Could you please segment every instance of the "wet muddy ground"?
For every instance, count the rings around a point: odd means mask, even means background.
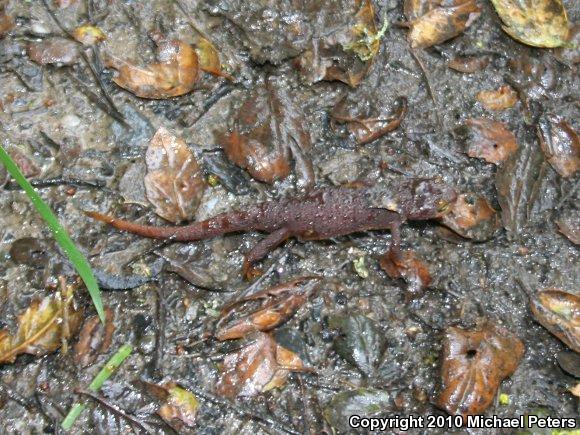
[[[578,399],[567,390],[578,382],[558,365],[557,356],[567,347],[534,320],[529,309],[530,294],[549,287],[577,293],[579,279],[578,248],[558,231],[557,220],[578,220],[578,177],[561,177],[543,157],[536,132],[536,121],[546,114],[562,115],[578,132],[579,96],[577,69],[569,52],[530,48],[506,36],[489,1],[479,1],[483,13],[464,34],[433,48],[415,51],[431,85],[408,46],[400,1],[374,1],[377,23],[390,22],[367,74],[355,88],[338,81],[316,81],[296,68],[296,58],[309,49],[312,38],[325,33],[324,23],[342,20],[340,5],[314,6],[307,2],[214,0],[210,1],[80,1],[62,10],[48,2],[62,29],[40,1],[7,2],[6,11],[17,24],[0,42],[0,138],[4,146],[14,145],[33,162],[33,180],[62,179],[89,182],[37,187],[96,270],[119,278],[158,271],[153,280],[129,290],[103,290],[104,303],[114,311],[116,328],[110,349],[81,369],[71,354],[54,353],[38,358],[27,354],[0,368],[0,433],[54,433],[77,396],[74,388],[86,386],[119,345],[130,343],[135,351],[99,393],[103,398],[158,433],[172,433],[155,414],[157,406],[136,381],[175,382],[195,393],[201,404],[193,431],[202,434],[233,433],[315,433],[347,430],[348,407],[382,415],[445,414],[433,404],[439,388],[443,330],[450,326],[472,327],[483,317],[507,329],[524,342],[525,354],[515,373],[501,384],[500,393],[509,395],[509,404],[495,399],[485,415],[512,416],[537,413],[567,418],[578,414]],[[434,222],[409,223],[402,227],[403,248],[413,250],[429,267],[433,280],[428,289],[412,294],[408,283],[388,277],[378,264],[391,243],[389,231],[359,233],[326,241],[285,243],[259,264],[265,275],[250,285],[241,275],[243,256],[261,237],[259,233],[235,234],[200,242],[165,244],[120,232],[86,217],[82,211],[95,210],[145,223],[162,224],[144,195],[145,152],[153,134],[162,126],[185,140],[208,176],[217,174],[218,181],[206,189],[195,219],[268,199],[294,196],[302,189],[299,171],[271,185],[254,181],[247,172],[229,163],[219,148],[219,133],[227,130],[249,91],[268,82],[297,108],[295,115],[311,137],[312,147],[304,152],[312,161],[316,187],[389,177],[440,177],[459,191],[481,194],[501,216],[503,227],[481,242],[450,235]],[[222,305],[239,297],[306,274],[324,277],[318,289],[288,322],[273,331],[277,342],[297,353],[313,373],[292,373],[284,387],[248,398],[225,399],[216,393],[222,359],[240,344],[210,339]],[[26,196],[10,182],[0,194],[0,326],[14,328],[18,314],[54,289],[57,275],[76,276]],[[193,44],[194,26],[210,37],[234,82],[205,74],[196,91],[171,99],[143,100],[112,83],[113,72],[101,64],[104,53],[145,64],[153,60],[152,29]],[[27,58],[26,43],[61,36],[90,18],[108,36],[103,45],[67,66],[38,65]],[[500,168],[467,155],[461,127],[467,119],[482,117],[503,122],[516,136],[520,151],[509,164]],[[367,114],[391,114],[400,97],[407,97],[408,110],[399,128],[374,141],[360,146],[328,116],[341,99]],[[74,426],[73,433],[126,433],[136,426],[93,400]],[[517,105],[504,111],[489,111],[474,99],[479,91],[496,89],[508,83],[521,91]],[[337,319],[352,318],[366,316],[345,338],[364,355],[365,365],[349,363],[336,343],[346,339],[336,330]],[[489,55],[490,64],[470,75],[448,69],[447,62],[458,55]],[[500,183],[519,186],[518,193],[501,203],[496,186]],[[565,0],[571,24],[580,18],[580,4]],[[90,316],[94,310],[83,287],[77,297]],[[510,62],[522,58],[534,68],[511,68]],[[96,77],[112,101],[104,101]]]

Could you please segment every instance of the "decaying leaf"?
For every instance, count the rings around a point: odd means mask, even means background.
[[[382,29],[377,30],[373,5],[370,0],[346,0],[335,6],[339,10],[348,10],[347,15],[353,18],[345,22],[334,22],[335,15],[327,13],[326,6],[322,3],[318,6],[319,10],[316,17],[319,36],[313,37],[309,48],[305,50],[295,63],[299,70],[309,83],[314,83],[322,80],[333,81],[341,81],[353,87],[357,86],[365,76],[380,47],[380,40],[386,30],[386,22]]]
[[[486,68],[491,61],[491,56],[481,55],[479,56],[457,56],[447,63],[447,66],[452,69],[462,73],[471,74],[476,72],[481,71]]]
[[[17,321],[18,325],[16,333],[12,335],[8,329],[0,330],[0,363],[13,363],[18,355],[26,353],[38,356],[43,356],[56,350],[77,331],[82,320],[82,309],[76,307],[73,300],[72,287],[69,287],[66,296],[58,292],[45,298],[41,301],[35,299],[26,310],[18,316]]]
[[[299,356],[287,349],[277,344],[275,340],[267,333],[257,332],[252,342],[235,353],[227,355],[223,363],[223,371],[216,387],[218,394],[231,398],[238,396],[254,396],[274,388],[282,387],[286,382],[289,372],[306,370]]]
[[[393,394],[387,391],[369,388],[361,388],[354,390],[340,392],[334,395],[328,404],[324,409],[324,417],[333,427],[341,431],[341,433],[348,433],[352,432],[352,428],[348,423],[351,416],[355,415],[360,416],[364,415],[368,416],[391,412],[392,406]]]
[[[450,327],[446,330],[443,342],[441,377],[441,390],[438,396],[436,404],[451,414],[464,416],[482,414],[492,403],[502,380],[512,375],[516,369],[524,353],[524,345],[516,336],[503,328],[494,325],[489,321],[472,330],[466,330],[455,327]]]
[[[558,227],[559,232],[561,233],[573,243],[576,245],[580,245],[580,219],[577,215],[573,217],[568,217],[560,218],[556,223]]]
[[[516,138],[514,134],[506,128],[504,123],[483,118],[477,119],[468,119],[465,123],[468,129],[467,147],[467,154],[471,157],[475,157],[483,159],[488,163],[499,164],[503,162],[517,150],[518,146]]]
[[[163,218],[172,222],[177,222],[192,219],[205,189],[205,182],[198,164],[194,156],[185,143],[183,139],[177,137],[161,126],[151,140],[146,154],[147,172],[144,180],[147,198],[155,207],[155,212]]]
[[[216,76],[220,76],[232,80],[231,76],[223,71],[218,51],[211,42],[204,38],[200,38],[195,47],[198,57],[199,66],[202,71],[207,72]]]
[[[476,95],[476,99],[488,110],[502,110],[514,107],[518,100],[517,93],[509,86],[503,86],[496,90],[481,91]]]
[[[416,257],[414,252],[410,250],[402,252],[396,252],[390,250],[380,258],[380,266],[387,274],[390,278],[395,279],[403,278],[408,284],[408,290],[413,294],[420,292],[429,286],[432,279],[429,271],[427,267],[421,260]]]
[[[580,297],[574,294],[568,293],[558,289],[548,289],[539,292],[530,302],[532,312],[536,320],[575,352],[580,353]]]
[[[157,414],[173,428],[177,429],[181,434],[185,427],[193,427],[195,423],[199,405],[197,398],[192,393],[172,382],[163,385],[162,388],[166,390],[167,394],[165,401],[166,403],[159,408]]]
[[[218,140],[222,145],[227,156],[232,162],[248,171],[252,177],[262,182],[271,183],[277,180],[284,179],[290,172],[290,154],[292,154],[296,163],[296,167],[304,184],[309,184],[313,181],[311,164],[302,153],[311,148],[311,140],[309,134],[304,128],[305,121],[302,113],[292,102],[284,91],[275,89],[273,84],[268,83],[264,86],[255,88],[241,106],[235,118],[233,127],[228,134],[218,134]]]
[[[159,62],[148,65],[144,67],[140,67],[131,62],[110,56],[106,59],[106,66],[118,70],[118,75],[112,80],[119,86],[131,92],[139,97],[153,99],[164,99],[183,95],[192,91],[198,79],[199,72],[198,57],[193,47],[180,40],[170,39],[154,34],[153,38],[157,44],[157,57]]]
[[[569,177],[575,174],[580,168],[580,138],[576,132],[562,117],[555,115],[546,115],[540,119],[538,127],[538,135],[541,147],[548,161],[555,170],[563,177]]]
[[[108,306],[105,310],[105,324],[103,324],[97,316],[90,317],[84,324],[79,335],[79,339],[74,348],[75,356],[75,362],[82,368],[89,366],[95,361],[98,355],[103,354],[108,350],[112,342],[112,336],[115,330],[114,319],[114,313]]]
[[[313,282],[312,278],[304,277],[267,289],[235,302],[222,309],[219,322],[216,329],[215,336],[218,340],[226,340],[240,338],[252,332],[261,331],[269,331],[287,321],[308,299],[310,293],[318,280]]]
[[[565,44],[567,40],[569,29],[566,11],[561,0],[528,0],[524,1],[514,0],[492,0],[493,5],[504,24],[503,29],[507,34],[518,41],[531,46],[548,48],[559,47]]]
[[[78,44],[68,39],[57,37],[52,38],[43,40],[44,41],[33,42],[28,45],[27,50],[28,57],[33,61],[41,65],[58,65],[63,66],[75,64],[79,60]]]
[[[427,48],[441,43],[459,35],[465,31],[481,13],[481,9],[477,5],[475,0],[443,0],[427,1],[405,0],[404,5],[405,13],[409,22],[410,32],[409,30],[408,39],[412,48]]]
[[[334,342],[334,347],[338,354],[347,361],[356,367],[364,374],[368,376],[373,374],[383,350],[383,338],[380,331],[379,325],[373,320],[368,317],[361,314],[352,314],[348,315],[337,315],[329,319],[329,327],[337,329],[341,332]]]
[[[496,211],[492,208],[484,197],[476,195],[472,193],[466,193],[459,195],[450,212],[444,215],[440,220],[441,223],[463,237],[479,241],[484,241],[489,239],[495,234],[499,227],[500,223]]]
[[[4,10],[0,6],[0,38],[2,37],[11,30],[14,26],[14,21],[11,16],[6,15]]]
[[[354,138],[358,146],[367,144],[381,137],[387,133],[394,130],[399,126],[406,114],[407,110],[407,99],[404,97],[399,97],[396,103],[397,106],[392,116],[368,117],[358,113],[352,113],[352,109],[346,106],[346,99],[342,99],[334,108],[330,115],[334,121],[341,123],[345,123],[349,132]]]
[[[575,386],[570,388],[569,391],[575,396],[579,398],[580,398],[580,383],[577,383]]]
[[[84,25],[78,27],[73,30],[72,35],[77,41],[89,46],[94,45],[105,40],[106,37],[102,30],[98,27],[90,25]]]

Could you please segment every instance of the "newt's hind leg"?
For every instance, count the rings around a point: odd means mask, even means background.
[[[292,236],[291,231],[285,228],[281,228],[268,235],[252,248],[250,252],[247,253],[244,259],[243,267],[242,271],[246,279],[250,280],[259,274],[259,271],[253,268],[253,263],[265,257],[266,255]]]

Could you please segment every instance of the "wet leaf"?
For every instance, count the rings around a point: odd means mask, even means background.
[[[75,362],[82,368],[92,365],[98,356],[107,352],[112,342],[112,337],[115,330],[114,319],[114,313],[108,306],[105,310],[105,323],[103,324],[97,316],[90,317],[84,324],[80,332],[78,341],[75,346],[74,350],[75,354]]]
[[[269,331],[286,322],[299,308],[305,304],[314,284],[310,278],[298,278],[298,279],[267,289],[235,302],[222,309],[220,320],[216,329],[215,336],[218,340],[225,340],[241,338],[252,332],[261,331]],[[311,283],[306,284],[307,280]]]
[[[514,107],[518,100],[517,93],[509,86],[503,86],[496,90],[481,91],[476,95],[476,99],[488,110],[502,110]]]
[[[348,426],[349,418],[354,415],[363,416],[368,416],[386,413],[392,411],[392,398],[390,392],[369,388],[361,388],[356,390],[346,391],[335,394],[324,409],[324,417],[333,427],[346,433],[352,431],[352,427]]]
[[[75,64],[79,58],[78,46],[76,42],[64,38],[54,37],[42,41],[30,43],[27,48],[28,57],[33,61],[41,65],[56,65],[63,66]]]
[[[18,316],[16,333],[12,335],[8,329],[0,330],[0,363],[13,363],[18,355],[26,353],[41,357],[58,349],[64,341],[70,338],[78,329],[82,320],[82,310],[75,307],[73,299],[72,289],[69,288],[68,294],[63,297],[60,293],[45,297],[42,301],[34,300],[26,310]]]
[[[198,79],[199,72],[198,57],[193,47],[180,40],[164,38],[158,35],[152,35],[157,45],[157,57],[160,63],[155,63],[142,67],[138,66],[131,62],[110,56],[106,60],[106,66],[117,70],[118,74],[113,80],[116,84],[141,98],[158,99],[164,99],[183,95],[192,91]]]
[[[216,386],[218,394],[231,398],[238,396],[254,396],[274,388],[281,388],[285,383],[290,371],[301,371],[306,370],[298,355],[278,345],[269,334],[260,332],[255,334],[252,342],[236,352],[228,355],[224,358],[222,374]]]
[[[523,343],[514,335],[505,329],[488,322],[472,330],[466,330],[455,327],[450,327],[446,330],[443,343],[441,377],[441,389],[436,402],[438,406],[446,410],[449,414],[462,416],[482,414],[492,403],[502,380],[512,375],[516,369],[524,353]]]
[[[468,145],[467,154],[471,157],[475,157],[483,159],[489,163],[498,164],[504,161],[516,151],[518,147],[517,141],[515,135],[505,127],[504,123],[483,118],[477,119],[469,119],[465,122],[468,129],[468,136],[467,141]]]
[[[333,81],[341,81],[353,87],[357,86],[362,80],[368,71],[372,60],[378,52],[380,45],[380,40],[386,29],[386,22],[382,29],[377,30],[373,5],[370,0],[347,0],[336,6],[338,11],[343,11],[342,15],[348,19],[336,21],[337,15],[328,13],[327,6],[322,3],[318,6],[317,17],[312,20],[317,22],[319,36],[313,37],[309,47],[296,60],[295,64],[308,82],[312,84],[322,80]]]
[[[440,220],[441,223],[463,237],[479,241],[489,240],[497,231],[500,225],[499,219],[495,210],[489,204],[485,198],[471,193],[465,193],[460,195],[449,213],[445,214]]]
[[[218,135],[218,140],[222,145],[227,156],[232,162],[248,171],[251,176],[260,181],[270,183],[287,177],[290,172],[290,154],[292,154],[296,163],[296,167],[304,184],[311,184],[313,180],[311,164],[302,153],[311,148],[311,140],[308,132],[304,128],[305,120],[301,110],[294,105],[285,92],[276,89],[270,82],[262,87],[255,88],[241,106],[234,120],[234,125],[229,133]]]
[[[569,391],[575,396],[580,398],[580,383],[577,383],[575,386],[570,388]]]
[[[532,312],[536,320],[575,352],[580,353],[580,297],[574,294],[568,293],[558,289],[548,289],[539,292],[530,302]]]
[[[163,127],[160,127],[151,140],[146,154],[147,172],[144,181],[148,200],[154,205],[156,213],[163,218],[172,222],[177,222],[192,219],[205,189],[205,182],[199,166],[194,156],[182,139],[175,136]]]
[[[546,115],[540,119],[538,127],[538,135],[541,147],[548,161],[555,170],[563,177],[569,177],[575,174],[580,168],[580,138],[576,132],[562,117],[555,115]]]
[[[223,72],[221,63],[218,51],[211,42],[204,38],[201,38],[196,44],[196,52],[198,56],[199,66],[202,71],[210,73],[214,75],[230,79],[233,79],[227,73]]]
[[[561,233],[573,243],[576,245],[580,245],[580,219],[577,215],[573,217],[564,217],[559,219],[556,223],[558,227],[559,232]]]
[[[576,378],[580,378],[580,354],[575,352],[567,351],[562,351],[558,353],[557,358],[558,363],[562,370]]]
[[[11,30],[14,26],[14,20],[9,16],[5,14],[4,10],[0,7],[0,38],[2,37]]]
[[[349,132],[355,139],[357,145],[362,145],[367,144],[383,136],[387,133],[394,130],[399,126],[406,114],[407,110],[407,100],[404,96],[397,99],[396,108],[391,116],[367,117],[364,115],[360,116],[351,108],[346,106],[346,99],[341,100],[333,109],[330,115],[334,121],[341,123],[345,123]]]
[[[528,0],[524,1],[514,0],[491,0],[504,25],[503,30],[514,39],[525,44],[537,47],[553,48],[564,45],[568,37],[569,27],[565,8],[560,0]]]
[[[402,252],[396,253],[392,250],[390,250],[380,258],[380,266],[387,274],[391,279],[404,279],[408,284],[408,290],[414,294],[426,289],[430,284],[432,279],[429,271],[427,267],[421,260],[416,257],[414,252],[410,250]]]
[[[491,61],[491,56],[479,55],[481,56],[457,56],[447,63],[448,67],[459,72],[469,74],[484,70]]]
[[[84,25],[80,26],[73,30],[72,35],[77,41],[85,45],[94,45],[105,40],[106,37],[102,30],[98,27],[90,25]]]
[[[173,428],[177,429],[178,432],[183,433],[185,426],[190,427],[194,427],[199,407],[199,403],[197,399],[192,393],[172,382],[160,386],[166,391],[166,403],[159,408],[157,414]]]
[[[356,367],[365,375],[371,376],[375,370],[382,353],[383,341],[379,326],[376,322],[368,317],[361,314],[351,314],[334,316],[329,319],[329,325],[331,328],[338,329],[341,335],[334,340],[334,347],[337,353],[348,362]]]
[[[475,0],[454,0],[432,1],[420,2],[416,0],[405,0],[405,9],[409,23],[410,30],[408,36],[412,48],[427,48],[441,43],[459,35],[465,31],[480,14],[481,10],[477,5]]]

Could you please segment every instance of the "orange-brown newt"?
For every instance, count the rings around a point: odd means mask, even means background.
[[[233,211],[219,214],[212,218],[183,226],[168,226],[162,227],[142,225],[95,212],[87,212],[89,216],[109,224],[118,229],[151,238],[179,241],[193,241],[211,238],[228,233],[247,231],[259,231],[270,233],[245,256],[243,271],[247,277],[251,275],[252,265],[289,238],[294,237],[300,240],[321,240],[361,231],[389,229],[392,235],[392,249],[398,250],[400,242],[400,225],[407,220],[424,220],[437,218],[445,214],[456,199],[456,191],[441,182],[431,179],[414,178],[401,181],[379,182],[373,185],[358,183],[349,187],[335,187],[319,189],[301,197],[260,203],[252,206],[243,211]]]

